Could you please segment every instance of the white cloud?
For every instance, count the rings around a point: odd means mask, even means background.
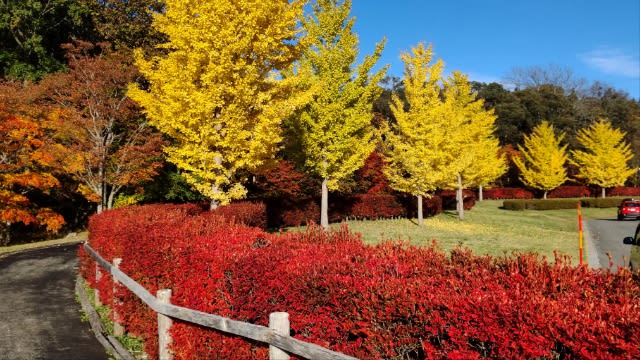
[[[601,48],[602,49],[597,49],[585,54],[580,55],[581,60],[590,66],[608,74],[625,76],[635,78],[640,77],[640,61],[637,55],[631,55],[619,49]]]

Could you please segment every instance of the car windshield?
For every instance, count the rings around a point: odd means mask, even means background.
[[[630,203],[632,202],[623,204],[623,206],[628,207],[640,207],[640,203],[636,202]]]

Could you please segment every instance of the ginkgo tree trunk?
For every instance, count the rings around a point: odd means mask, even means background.
[[[558,137],[554,132],[553,126],[547,121],[543,121],[537,126],[533,130],[532,134],[525,136],[524,142],[524,146],[520,145],[518,147],[523,158],[514,157],[513,161],[521,173],[521,180],[530,187],[544,191],[543,199],[546,199],[547,192],[561,185],[568,179],[565,164],[567,162],[568,156],[566,151],[567,145],[561,145],[564,135],[562,132]]]
[[[628,162],[633,158],[633,154],[628,143],[624,140],[625,132],[612,127],[609,121],[601,119],[578,132],[577,139],[584,150],[575,150],[571,152],[573,158],[571,162],[578,166],[579,171],[578,178],[585,179],[587,183],[599,186],[602,190],[602,198],[606,196],[606,188],[624,185],[625,181],[639,170],[629,167]]]
[[[375,147],[372,108],[372,104],[382,91],[378,84],[386,72],[386,67],[371,75],[370,74],[382,51],[384,45],[380,42],[372,55],[366,56],[361,64],[354,66],[358,53],[358,37],[353,32],[354,18],[350,17],[351,1],[318,0],[314,3],[312,15],[305,19],[303,26],[309,37],[310,46],[304,53],[299,67],[309,75],[306,81],[317,89],[312,100],[289,120],[292,127],[296,129],[304,156],[306,170],[322,178],[321,213],[321,226],[328,229],[328,191],[337,189],[341,180],[363,166],[365,160]]]
[[[272,159],[282,138],[280,130],[281,120],[291,114],[302,102],[305,93],[293,94],[293,88],[298,79],[294,77],[283,79],[279,73],[298,59],[302,48],[298,43],[300,30],[298,23],[302,17],[303,1],[259,0],[218,0],[206,1],[167,0],[165,10],[154,17],[154,27],[167,36],[168,42],[159,46],[168,54],[147,58],[140,50],[136,54],[136,63],[149,84],[145,87],[131,85],[128,95],[141,104],[152,125],[172,138],[173,144],[164,148],[169,160],[177,166],[190,184],[201,193],[211,200],[211,209],[246,195],[241,174],[258,169]]]

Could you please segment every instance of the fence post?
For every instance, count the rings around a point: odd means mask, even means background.
[[[113,307],[113,323],[114,321],[113,328],[114,336],[120,336],[124,335],[124,328],[121,323],[120,324],[121,319],[116,309],[116,305],[120,305],[117,299],[117,288],[119,283],[117,279],[113,278],[113,303],[112,301]],[[118,270],[122,260],[121,258],[120,258],[113,258],[113,266]]]
[[[269,328],[273,330],[276,334],[284,336],[290,336],[290,329],[289,314],[285,312],[274,312],[269,315]],[[269,348],[269,360],[289,360],[289,355],[282,350],[274,346],[270,345]]]
[[[96,307],[98,307],[102,305],[100,298],[100,293],[98,289],[98,283],[100,280],[102,276],[102,274],[100,270],[100,266],[98,262],[96,260],[95,269],[96,289],[95,288],[94,295],[94,300]]]
[[[159,360],[171,360],[173,357],[169,349],[169,345],[171,344],[172,340],[169,330],[172,324],[171,318],[164,315],[160,313],[157,314],[158,328],[159,352]],[[171,289],[159,289],[156,296],[159,302],[163,304],[170,304],[171,293],[172,293]]]

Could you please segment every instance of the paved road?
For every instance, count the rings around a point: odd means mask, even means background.
[[[81,322],[80,305],[76,302],[74,289],[78,263],[76,253],[78,245],[68,245],[19,253],[0,258],[0,334],[0,360],[100,360],[108,358],[104,349],[91,332],[89,322]]]
[[[622,244],[622,239],[627,236],[633,236],[635,229],[639,222],[630,220],[620,221],[614,218],[610,219],[591,219],[586,221],[585,232],[588,261],[589,265],[593,268],[610,268],[610,263],[609,254],[611,257],[611,270],[616,271],[619,266],[628,266],[629,258],[630,246]]]

